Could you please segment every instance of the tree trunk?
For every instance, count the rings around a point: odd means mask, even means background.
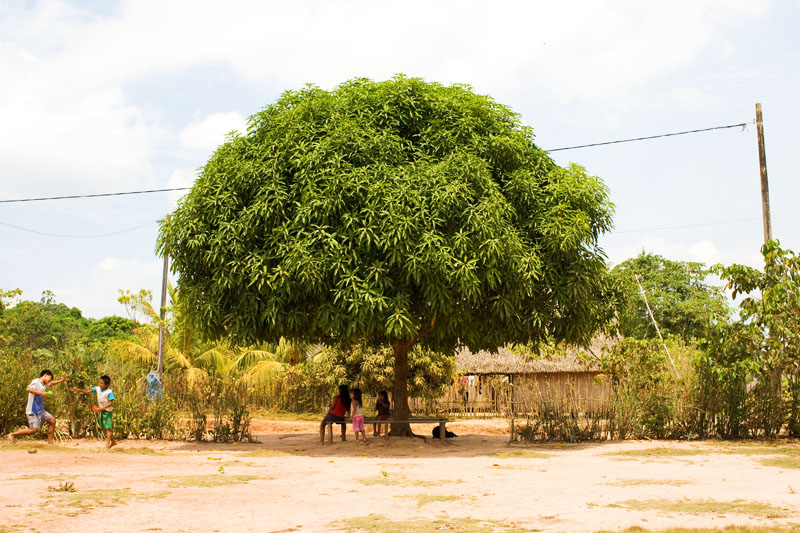
[[[410,415],[410,409],[408,403],[408,354],[412,345],[407,341],[398,341],[393,344],[392,348],[394,356],[394,382],[392,394],[393,410],[393,419],[408,419]],[[398,424],[392,423],[390,436],[415,436],[411,430],[409,424]]]

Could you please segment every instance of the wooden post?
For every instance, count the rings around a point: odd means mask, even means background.
[[[762,208],[764,239],[765,244],[772,239],[771,218],[770,211],[768,182],[764,135],[761,104],[756,102],[756,119],[759,157],[760,171]]]
[[[160,380],[162,378],[163,370],[164,340],[165,342],[164,328],[166,301],[168,277],[168,256],[165,252],[163,265],[162,286],[160,309],[159,339],[158,344],[158,360],[157,375]]]

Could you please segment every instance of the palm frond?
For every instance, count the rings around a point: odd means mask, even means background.
[[[146,365],[152,365],[155,360],[156,354],[146,347],[131,341],[119,340],[111,343],[108,350],[114,355],[126,361],[130,361]]]
[[[280,371],[284,366],[282,363],[272,360],[262,360],[250,368],[246,373],[244,377],[246,382],[251,386],[259,388],[268,385],[275,377],[279,375]]]
[[[174,347],[167,346],[164,355],[165,363],[168,367],[186,370],[193,368],[194,366],[190,358],[185,355],[182,351]]]
[[[254,349],[245,349],[233,360],[233,368],[238,372],[245,372],[258,363],[264,361],[275,361],[277,357],[275,353],[271,351]]]
[[[187,384],[190,388],[194,388],[208,380],[209,376],[207,372],[201,368],[193,367],[189,367],[185,373],[185,379]]]
[[[193,359],[194,366],[204,369],[211,375],[219,377],[223,377],[227,376],[233,366],[233,359],[232,355],[228,349],[221,345],[216,345]]]

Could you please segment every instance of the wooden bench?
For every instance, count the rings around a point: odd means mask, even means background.
[[[390,419],[386,420],[368,419],[364,421],[365,427],[369,424],[435,424],[439,424],[439,438],[441,442],[445,442],[446,436],[445,424],[449,421],[445,418],[413,418],[404,420]],[[329,421],[323,423],[327,426],[328,432],[329,442],[333,444],[333,426],[336,424],[344,425],[350,423],[351,421],[346,420],[344,421]],[[387,431],[386,438],[389,437],[388,432]]]

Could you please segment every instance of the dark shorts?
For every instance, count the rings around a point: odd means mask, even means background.
[[[343,417],[338,416],[331,413],[327,413],[322,422],[324,423],[327,422],[340,422],[344,424],[345,422],[345,418]]]
[[[381,414],[383,415],[377,415],[374,420],[377,421],[379,421],[388,420],[390,415],[386,414]]]

